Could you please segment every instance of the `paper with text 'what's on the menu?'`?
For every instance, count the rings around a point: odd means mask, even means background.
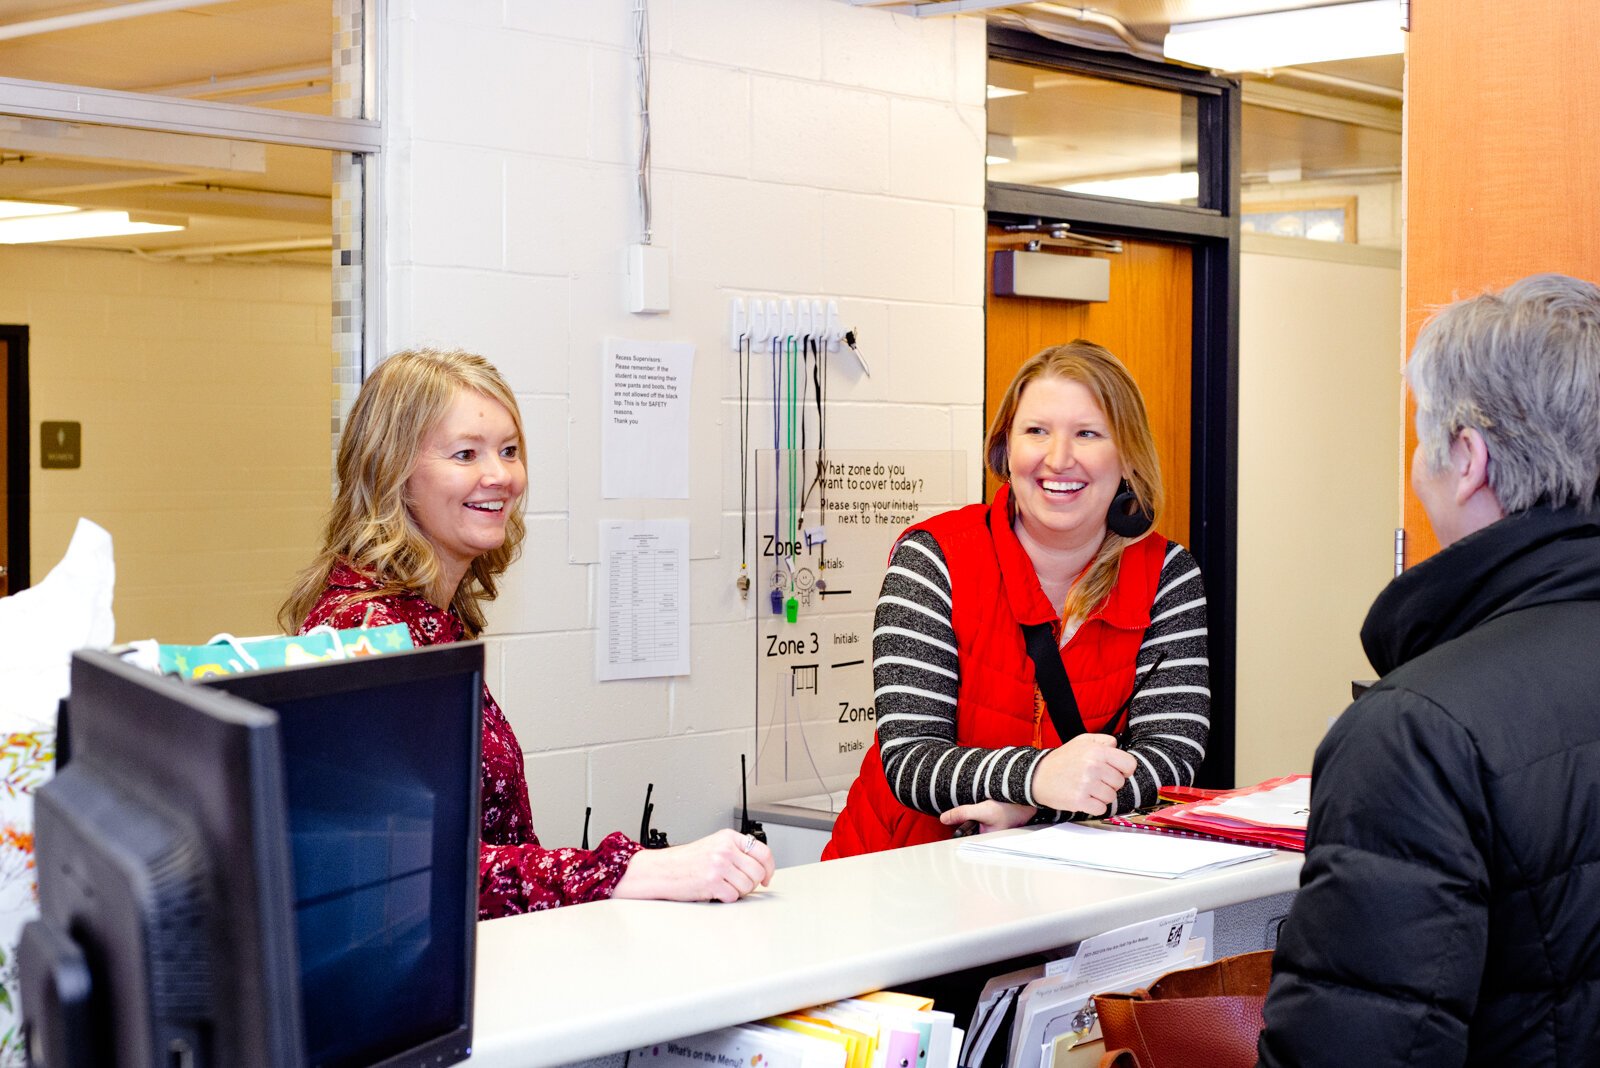
[[[601,497],[687,499],[689,495],[689,426],[694,345],[680,342],[651,342],[612,338],[605,340],[601,421]]]
[[[689,525],[686,519],[634,521],[602,521],[600,532],[600,625],[597,629],[596,668],[599,681],[689,674],[690,667],[688,561]]]

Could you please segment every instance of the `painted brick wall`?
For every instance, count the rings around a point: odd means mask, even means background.
[[[9,246],[0,250],[0,322],[26,324],[30,330],[32,577],[37,582],[62,557],[79,515],[91,518],[113,534],[117,576],[114,604],[117,638],[199,643],[221,630],[243,635],[276,632],[274,615],[294,573],[309,560],[328,501],[330,373],[329,268],[323,266],[160,263],[120,253],[80,249]],[[37,426],[42,420],[83,423],[83,464],[78,470],[40,470]]]
[[[734,587],[739,560],[736,360],[727,343],[727,299],[746,294],[836,297],[872,361],[871,379],[834,360],[829,441],[836,448],[967,449],[975,481],[982,428],[984,29],[979,19],[913,19],[828,0],[651,0],[655,243],[671,252],[672,312],[632,317],[624,309],[625,247],[639,237],[633,156],[637,137],[631,0],[394,0],[389,7],[385,126],[387,345],[458,344],[494,359],[517,390],[530,432],[529,542],[491,614],[490,681],[526,749],[536,824],[548,844],[576,843],[586,803],[595,806],[594,829],[636,832],[644,782],[656,782],[657,823],[680,843],[724,825],[737,795],[737,757],[754,743],[754,622]],[[688,677],[599,684],[594,675],[597,516],[684,516],[691,520],[692,672]],[[694,342],[691,499],[620,506],[598,497],[601,341],[606,335]],[[753,433],[771,433],[758,410]]]

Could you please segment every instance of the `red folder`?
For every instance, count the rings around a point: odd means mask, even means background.
[[[1310,777],[1303,774],[1270,779],[1250,787],[1217,792],[1211,797],[1168,806],[1144,814],[1112,817],[1105,821],[1109,825],[1136,830],[1155,831],[1246,844],[1259,845],[1304,852],[1306,832],[1303,822],[1296,820],[1278,823],[1255,819],[1238,818],[1211,811],[1200,811],[1228,798],[1263,792]]]

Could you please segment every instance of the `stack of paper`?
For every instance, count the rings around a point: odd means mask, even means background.
[[[1002,1065],[1008,1068],[1054,1068],[1058,1054],[1100,1037],[1092,1000],[1096,993],[1131,990],[1150,983],[1172,969],[1202,963],[1206,958],[1207,935],[1194,935],[1198,925],[1209,934],[1213,917],[1207,912],[1202,925],[1194,909],[1117,929],[1083,941],[1069,957],[991,978],[980,995],[959,1060],[965,1066]]]
[[[1294,775],[1267,780],[1252,787],[1222,792],[1211,798],[1162,808],[1142,815],[1110,818],[1107,822],[1115,826],[1145,830],[1157,830],[1229,842],[1268,846],[1303,852],[1310,806],[1310,776]]]
[[[664,1042],[631,1052],[629,1062],[665,1067],[690,1064],[745,1068],[758,1064],[765,1068],[954,1068],[963,1033],[953,1026],[952,1014],[933,1010],[933,999],[888,991],[879,991],[763,1020]]]
[[[961,854],[975,858],[996,858],[1065,864],[1105,871],[1168,878],[1184,877],[1272,855],[1270,849],[1232,844],[1152,836],[1147,837],[1073,824],[1061,824],[1038,828],[1026,834],[975,838],[962,843]]]

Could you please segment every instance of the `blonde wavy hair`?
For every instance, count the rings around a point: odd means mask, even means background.
[[[986,437],[986,460],[989,470],[1000,480],[1009,481],[1009,437],[1023,391],[1031,382],[1045,377],[1083,384],[1105,416],[1126,477],[1144,510],[1159,522],[1164,504],[1164,484],[1142,394],[1126,367],[1105,347],[1080,339],[1039,352],[1021,365],[1005,391]],[[1120,537],[1109,530],[1084,576],[1072,588],[1063,607],[1064,621],[1084,620],[1102,604],[1114,586],[1123,550],[1138,540]]]
[[[426,439],[463,389],[479,393],[503,404],[515,424],[519,455],[525,453],[523,424],[514,394],[494,366],[481,356],[459,350],[414,349],[393,354],[365,382],[351,410],[337,453],[338,490],[326,521],[321,551],[297,578],[277,617],[287,633],[298,630],[324,591],[331,568],[342,561],[382,583],[381,588],[357,596],[362,600],[404,593],[425,595],[439,579],[440,567],[435,551],[408,508],[406,486]],[[526,529],[519,499],[508,503],[505,543],[473,560],[449,605],[463,622],[468,638],[481,634],[485,621],[481,605],[498,595],[496,579],[517,558]]]

